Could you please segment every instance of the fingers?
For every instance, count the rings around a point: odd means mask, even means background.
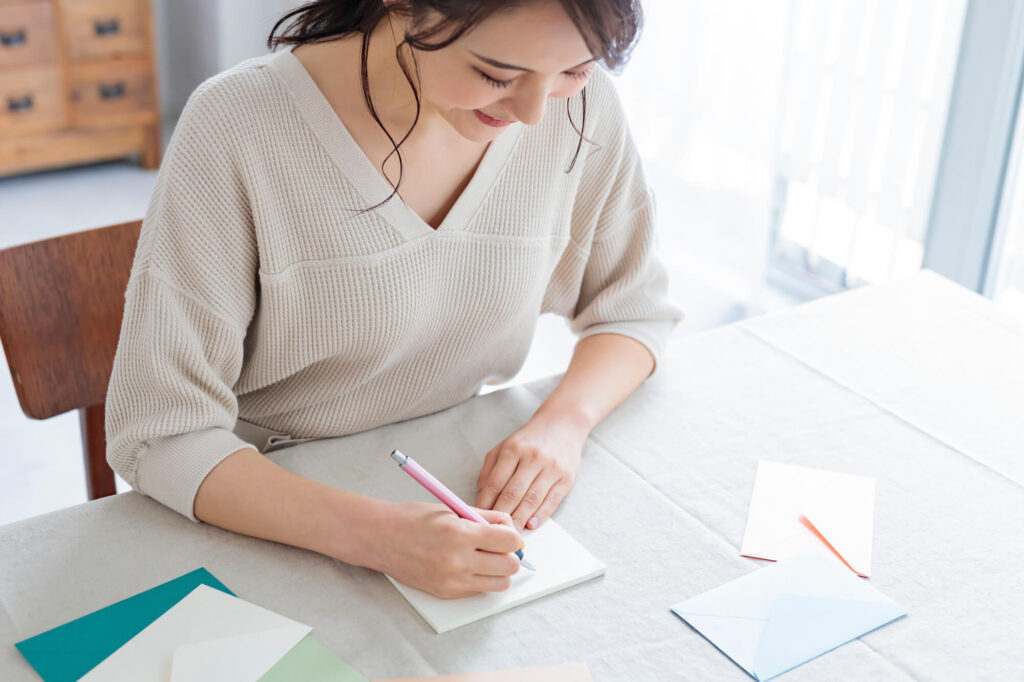
[[[528,519],[525,527],[531,530],[538,528],[548,519],[568,493],[572,486],[563,478],[550,489],[544,501],[538,509]]]
[[[513,521],[511,515],[506,512],[478,508],[477,511],[491,524],[495,524],[504,525],[515,530],[515,526]]]
[[[507,512],[511,514],[525,500],[528,505],[538,506],[544,500],[544,494],[539,495],[533,488],[534,481],[542,474],[542,468],[537,462],[521,459],[518,466],[493,505],[494,510]],[[516,526],[521,528],[521,523]],[[514,515],[512,521],[516,521]]]
[[[494,508],[498,498],[502,494],[517,468],[519,461],[507,448],[495,454],[495,463],[483,481],[478,497],[476,506],[488,509]],[[514,506],[502,510],[510,513]]]
[[[516,555],[508,553],[502,554],[483,551],[478,550],[472,561],[471,569],[474,575],[485,576],[507,577],[516,574],[520,568],[520,560]]]
[[[469,546],[494,547],[495,551],[480,549],[470,549],[468,553],[463,550],[450,555],[440,564],[440,573],[444,575],[430,592],[444,599],[463,597],[482,592],[500,592],[508,589],[511,583],[511,577],[521,569],[519,559],[513,552],[522,545],[522,539],[514,529],[500,522],[487,526],[466,521],[459,534],[469,541]],[[493,512],[487,513],[492,516],[501,516]]]
[[[475,548],[489,552],[505,554],[515,552],[524,546],[524,541],[514,527],[500,523],[495,523],[486,526],[467,521],[467,525],[472,524],[466,529],[472,536],[472,540]]]
[[[478,491],[478,498],[476,506],[489,508],[489,505],[484,505],[480,504],[480,497],[484,488],[485,483],[495,464],[500,446],[497,446],[487,453],[476,482],[476,487]]]
[[[517,529],[526,528],[528,523],[535,518],[535,514],[546,500],[554,486],[559,483],[562,477],[561,473],[555,470],[547,470],[542,472],[537,476],[521,499],[511,515]],[[531,529],[540,525],[538,521]]]

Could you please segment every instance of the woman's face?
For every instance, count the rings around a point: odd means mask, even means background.
[[[420,92],[424,111],[436,112],[464,137],[477,142],[487,142],[494,139],[514,121],[533,126],[542,120],[548,98],[567,98],[579,92],[597,66],[579,31],[558,2],[538,2],[521,8],[493,15],[446,48],[435,51],[417,51],[420,74]]]

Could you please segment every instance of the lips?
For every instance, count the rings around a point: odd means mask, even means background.
[[[492,127],[504,127],[510,125],[514,121],[508,121],[491,117],[479,110],[474,110],[474,112],[480,121]]]

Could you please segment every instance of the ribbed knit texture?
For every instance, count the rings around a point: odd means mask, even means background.
[[[552,311],[566,317],[580,336],[611,332],[638,339],[657,357],[681,313],[666,298],[666,275],[654,252],[653,205],[610,78],[598,69],[587,87],[586,135],[601,147],[585,143],[573,171],[565,173],[579,139],[567,120],[564,100],[553,100],[538,126],[512,125],[491,144],[469,185],[436,232],[396,197],[377,210],[361,212],[386,197],[391,189],[356,144],[299,61],[287,50],[243,63],[205,82],[193,93],[174,132],[145,219],[127,292],[123,324],[106,403],[109,463],[132,486],[192,519],[195,494],[208,472],[225,457],[250,445],[233,434],[237,418],[296,437],[338,436],[441,410],[473,396],[485,380],[502,381],[516,374],[528,352],[538,314]],[[572,103],[577,126],[581,120],[578,96]]]

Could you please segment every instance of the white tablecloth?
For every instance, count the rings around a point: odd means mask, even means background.
[[[557,521],[608,565],[607,576],[443,635],[435,635],[383,576],[295,549],[192,523],[133,492],[0,527],[0,680],[34,679],[34,674],[11,644],[203,565],[241,597],[313,626],[314,636],[369,677],[420,675],[585,661],[596,681],[749,679],[740,669],[668,610],[670,605],[766,565],[738,555],[758,458],[872,476],[878,480],[872,584],[910,610],[908,616],[786,674],[786,679],[1006,679],[1024,674],[1024,586],[1018,566],[1024,543],[1024,334],[990,303],[927,272],[907,281],[857,291],[681,340],[672,347],[657,374],[592,433],[574,491],[556,514]],[[395,500],[430,499],[397,470],[387,454],[396,447],[414,456],[468,498],[484,453],[529,417],[558,380],[551,379],[476,398],[441,413],[347,437],[304,444],[271,455],[289,470],[339,486]]]

